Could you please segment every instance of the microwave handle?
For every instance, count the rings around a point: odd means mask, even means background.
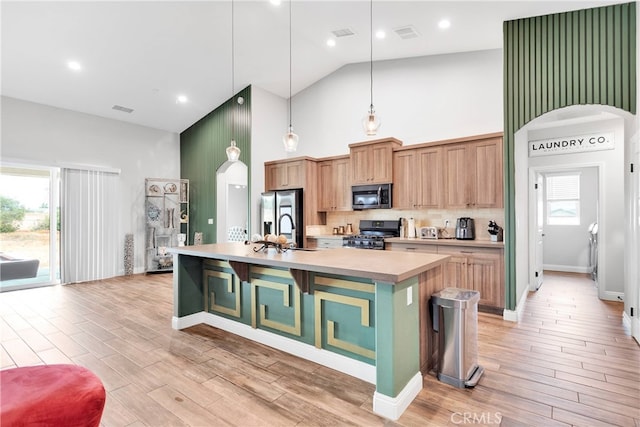
[[[381,193],[382,189],[381,186],[379,186],[377,192],[377,204],[380,205],[381,205]]]

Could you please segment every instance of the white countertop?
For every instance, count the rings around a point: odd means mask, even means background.
[[[274,247],[264,252],[254,252],[253,248],[262,246],[258,244],[252,244],[246,245],[240,242],[178,247],[167,248],[170,253],[230,261],[234,261],[257,265],[281,267],[299,270],[367,278],[388,283],[397,283],[415,276],[448,261],[449,255],[370,250],[361,250],[349,248],[339,248],[316,251],[289,250],[279,254]]]

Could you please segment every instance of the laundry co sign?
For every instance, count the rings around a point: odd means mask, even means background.
[[[598,132],[598,133],[576,136],[565,137],[533,141],[529,141],[529,157],[534,157],[538,156],[562,154],[569,154],[581,152],[595,151],[613,149],[614,147],[614,136],[613,132]]]

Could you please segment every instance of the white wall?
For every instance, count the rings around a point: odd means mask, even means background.
[[[348,144],[361,141],[392,136],[402,140],[404,145],[502,131],[503,125],[502,49],[374,62],[374,103],[377,113],[382,117],[382,124],[377,136],[368,138],[362,130],[361,121],[369,106],[369,63],[347,65],[295,95],[292,101],[293,117],[292,124],[300,139],[298,154],[319,157],[344,154],[348,154]]]
[[[576,225],[556,225],[544,224],[544,252],[543,257],[544,269],[580,273],[589,273],[589,258],[588,229],[590,224],[597,221],[598,185],[598,171],[596,167],[584,168],[557,169],[552,171],[544,172],[544,176],[558,172],[562,173],[577,172],[580,176],[580,223]]]
[[[250,234],[261,233],[260,220],[260,208],[261,194],[264,190],[265,183],[264,176],[264,162],[300,155],[300,153],[293,153],[288,156],[284,151],[282,139],[287,130],[287,101],[284,99],[256,86],[252,86],[251,91],[252,126],[251,133],[252,142],[251,149],[251,169],[250,173],[251,195],[250,209],[251,211]]]
[[[134,233],[134,272],[143,272],[144,266],[145,219],[144,179],[148,177],[161,178],[180,178],[179,135],[150,128],[6,97],[1,97],[2,142],[0,155],[3,161],[14,160],[41,165],[58,166],[62,164],[70,164],[120,169],[121,215],[119,219],[120,229],[115,231],[121,241],[119,253],[113,255],[122,260],[125,233]],[[122,261],[120,274],[124,274],[124,266]]]

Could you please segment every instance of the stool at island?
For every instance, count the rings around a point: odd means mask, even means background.
[[[99,427],[106,397],[104,387],[99,378],[86,368],[75,365],[60,364],[14,368],[0,371],[0,418],[2,425],[13,426],[34,425]]]

